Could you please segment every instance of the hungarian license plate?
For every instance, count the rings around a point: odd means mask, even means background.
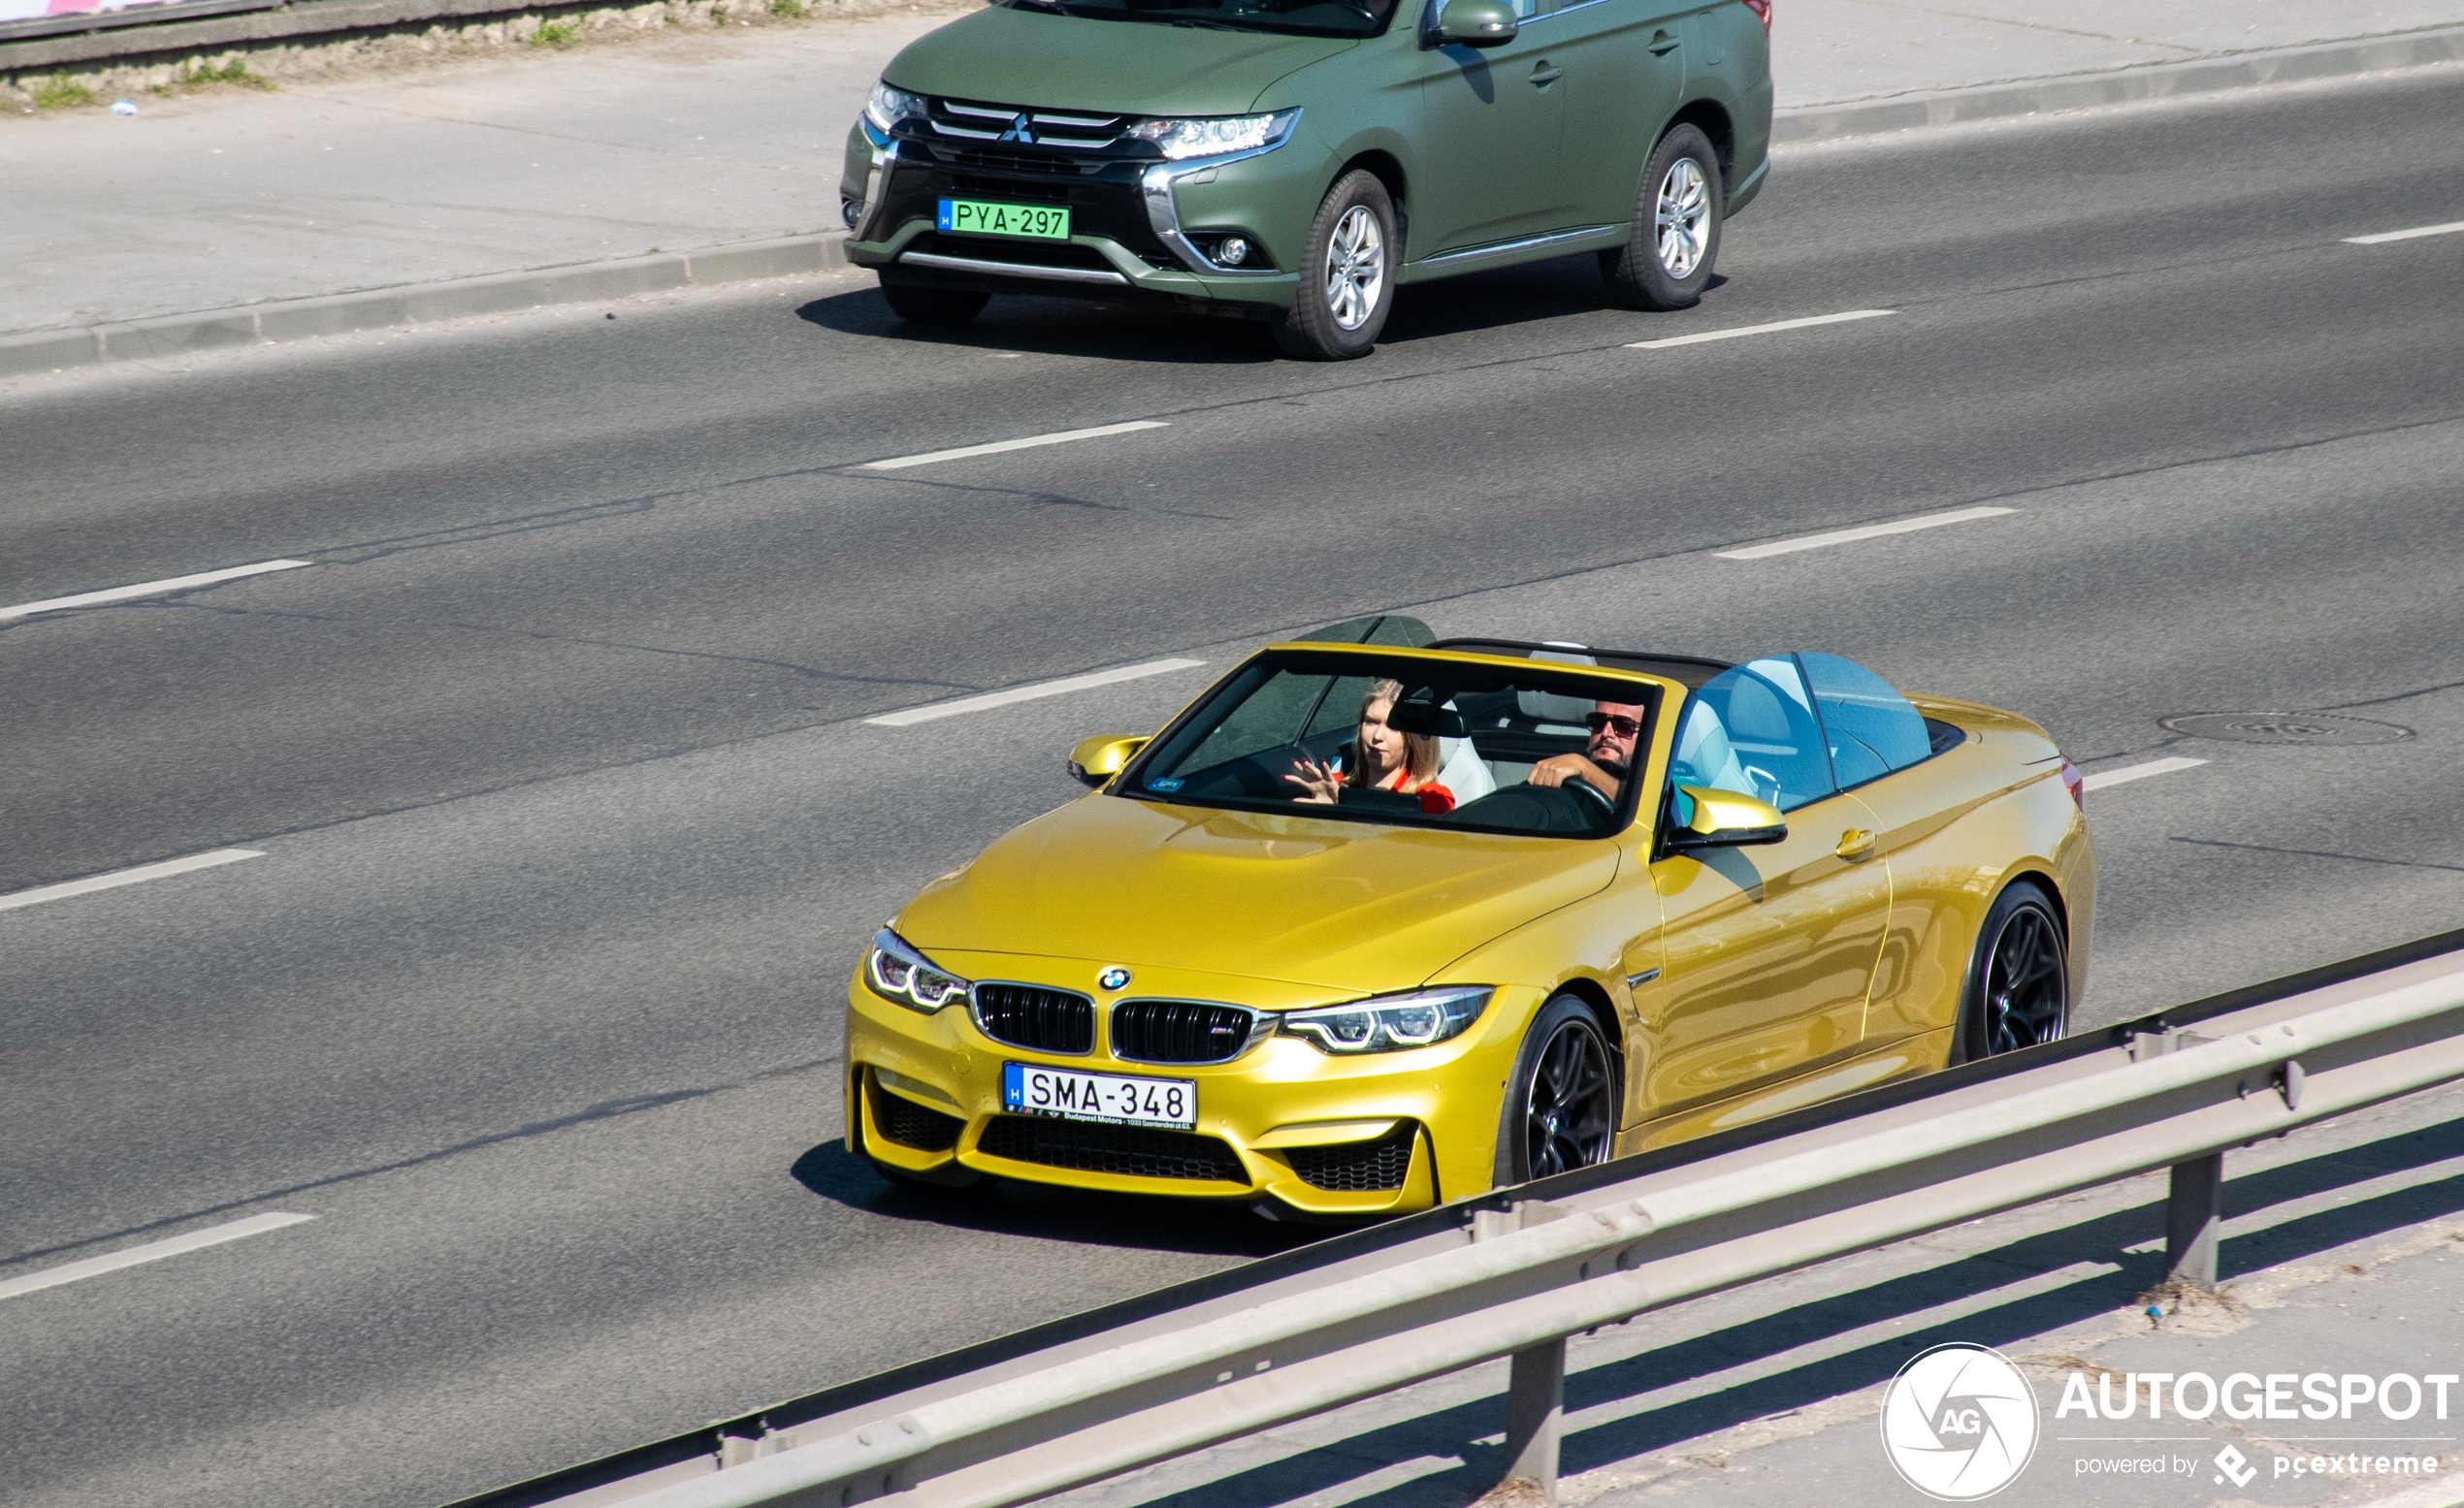
[[[938,203],[937,228],[944,232],[1051,240],[1069,239],[1071,211],[1067,206],[1007,204],[943,197]]]
[[[1011,1112],[1052,1115],[1074,1120],[1194,1129],[1196,1117],[1195,1081],[1096,1074],[1011,1062],[1004,1065],[1004,1107]]]

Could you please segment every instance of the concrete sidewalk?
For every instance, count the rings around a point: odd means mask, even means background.
[[[276,92],[142,100],[134,119],[92,111],[0,118],[0,171],[13,211],[0,219],[0,337],[49,332],[793,237],[810,240],[784,259],[735,258],[728,276],[829,265],[842,136],[880,67],[906,42],[952,16],[942,5],[886,18],[669,34],[628,45],[452,63],[415,74],[292,85]],[[1908,122],[1871,105],[2033,80],[2088,78],[2464,24],[2464,0],[1778,0],[1774,64],[1783,111],[1830,112],[1849,130],[1892,129]],[[632,290],[619,270],[611,276],[525,281],[488,301],[390,302],[350,323],[327,308],[284,330],[353,328]],[[279,337],[272,320],[226,322],[220,339]],[[666,265],[644,287],[688,280]],[[163,336],[171,348],[192,322],[175,320]]]

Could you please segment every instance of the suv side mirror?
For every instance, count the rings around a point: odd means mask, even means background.
[[[1099,735],[1083,740],[1075,746],[1069,757],[1067,767],[1072,778],[1092,788],[1100,788],[1121,770],[1131,757],[1151,740],[1151,735]]]
[[[1520,27],[1513,6],[1506,0],[1445,0],[1436,28],[1439,42],[1481,48],[1500,47],[1514,40]]]
[[[1788,833],[1783,815],[1771,805],[1752,796],[1707,786],[1678,786],[1678,790],[1692,800],[1693,812],[1689,821],[1669,831],[1665,847],[1671,852],[1720,848],[1768,845],[1783,841]]]

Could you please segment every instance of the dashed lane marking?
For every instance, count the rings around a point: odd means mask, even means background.
[[[1719,559],[1751,561],[1877,537],[1916,531],[2016,513],[2017,509],[1995,506],[1981,506],[1819,533],[1716,553]]]
[[[291,560],[277,560],[0,608],[0,623],[45,612],[97,605],[174,593],[244,577],[309,566],[313,561]]]
[[[2209,761],[2197,758],[2176,756],[2085,775],[2083,785],[2085,790],[2092,791],[2110,786],[2206,765]]]
[[[2344,239],[2347,243],[2370,245],[2449,234],[2464,233],[2464,221],[2459,221]]]
[[[1897,310],[1877,308],[1856,310],[1629,343],[1629,349],[1662,349],[1820,326],[1864,320],[1895,314]]]
[[[1167,658],[1029,685],[965,698],[898,711],[863,720],[870,725],[900,727],[983,711],[1017,703],[1196,667],[1206,662],[1188,658]]]
[[[165,878],[264,855],[260,850],[223,849],[16,892],[0,895],[0,912]]]
[[[1133,421],[1105,426],[1063,432],[863,463],[863,468],[889,470],[1142,431],[1169,427],[1164,421]]]
[[[249,1236],[318,1218],[311,1214],[276,1211],[252,1216],[93,1258],[66,1264],[21,1277],[0,1281],[0,1300]]]

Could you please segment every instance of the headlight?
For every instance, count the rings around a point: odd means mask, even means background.
[[[1400,1050],[1433,1044],[1459,1035],[1478,1017],[1494,990],[1485,986],[1449,986],[1364,1000],[1345,1005],[1287,1012],[1280,1019],[1281,1033],[1303,1037],[1323,1051],[1340,1055]]]
[[[877,932],[864,961],[864,980],[874,992],[900,1005],[929,1013],[966,995],[970,982],[935,966],[889,929]]]
[[[1175,160],[1259,148],[1280,144],[1297,121],[1301,112],[1297,109],[1249,116],[1145,120],[1131,129],[1130,135],[1155,144],[1167,159]]]
[[[922,97],[895,88],[878,80],[863,109],[864,115],[879,131],[886,134],[903,117],[926,112]]]

